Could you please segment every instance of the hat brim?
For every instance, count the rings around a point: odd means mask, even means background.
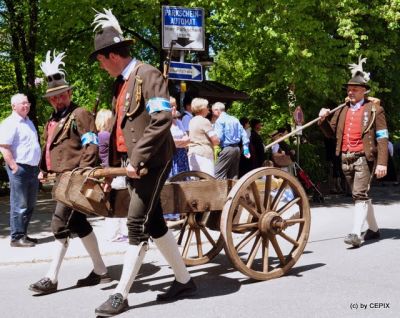
[[[75,86],[67,86],[69,87],[65,87],[58,89],[57,89],[50,91],[46,92],[46,94],[42,96],[44,97],[42,98],[46,98],[58,95],[63,93],[67,91],[72,89]]]
[[[358,86],[366,88],[368,91],[370,88],[371,87],[367,84],[356,83],[348,82],[350,83],[343,84],[343,88],[347,89],[348,86]]]
[[[126,47],[131,45],[135,42],[133,41],[135,40],[129,39],[123,41],[98,49],[90,54],[89,59],[90,62],[95,62],[97,55],[100,54],[105,51],[108,50],[121,47]]]

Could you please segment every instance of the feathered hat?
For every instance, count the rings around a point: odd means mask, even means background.
[[[94,42],[95,51],[90,54],[89,58],[91,61],[95,60],[97,55],[106,49],[128,46],[134,43],[132,39],[125,39],[122,34],[123,33],[120,26],[118,21],[112,13],[111,9],[103,9],[104,13],[99,12],[95,10],[96,14],[93,22],[94,26],[95,37]],[[99,28],[97,32],[96,31]]]
[[[370,88],[369,84],[368,86],[368,82],[370,79],[370,73],[364,72],[363,69],[362,64],[366,62],[368,58],[362,58],[360,55],[359,59],[358,64],[353,63],[348,65],[351,72],[352,78],[347,82],[349,83],[344,84],[344,88],[350,85],[356,86],[360,86],[365,87],[368,91]]]
[[[46,93],[43,97],[47,98],[53,96],[60,94],[72,88],[65,79],[65,71],[62,67],[66,64],[62,61],[65,56],[64,51],[56,55],[55,49],[53,52],[53,61],[51,61],[51,51],[49,50],[46,55],[45,61],[40,64],[40,68],[46,76],[47,82],[48,83]]]

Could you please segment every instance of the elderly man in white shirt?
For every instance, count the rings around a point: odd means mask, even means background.
[[[39,170],[38,166],[41,154],[37,131],[32,122],[28,117],[30,109],[30,104],[26,96],[22,94],[17,94],[11,97],[12,114],[3,121],[0,125],[0,150],[6,163],[6,168],[9,179],[10,189],[10,217],[11,239],[10,245],[13,247],[33,247],[38,240],[27,236],[27,229],[36,204],[37,194],[39,183],[38,176]]]

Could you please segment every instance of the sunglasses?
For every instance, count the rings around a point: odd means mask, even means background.
[[[47,81],[50,82],[54,80],[54,81],[59,80],[60,80],[64,77],[63,76],[61,73],[57,73],[52,75],[47,76]]]

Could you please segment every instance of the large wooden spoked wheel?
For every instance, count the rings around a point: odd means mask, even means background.
[[[308,198],[303,188],[297,179],[288,173],[276,168],[259,168],[249,172],[238,181],[231,190],[223,209],[221,217],[220,229],[225,241],[225,250],[236,269],[251,278],[259,280],[266,280],[279,277],[283,275],[292,268],[303,252],[309,235],[310,225],[310,210]]]
[[[221,233],[218,231],[214,231],[206,227],[207,221],[211,213],[217,213],[215,212],[208,212],[200,212],[186,213],[182,214],[182,223],[177,240],[184,261],[186,265],[198,265],[207,263],[217,255],[219,254],[223,247],[223,239]],[[178,174],[170,178],[170,182],[182,181],[193,182],[206,179],[211,181],[215,178],[206,173],[198,171],[190,171]]]

